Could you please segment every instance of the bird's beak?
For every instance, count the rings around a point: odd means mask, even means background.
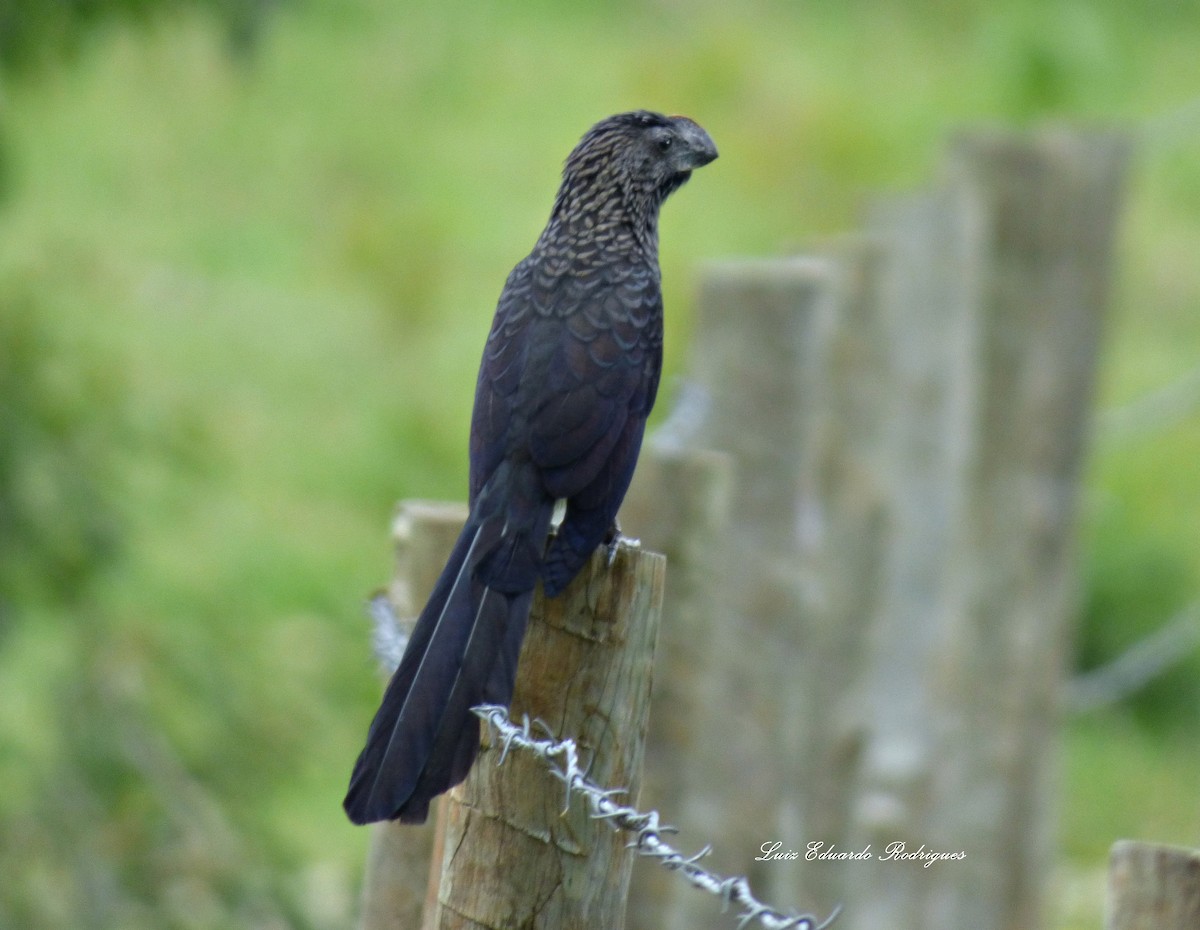
[[[707,132],[692,119],[682,116],[674,116],[673,120],[678,134],[684,144],[677,149],[678,170],[687,171],[709,164],[719,156],[714,142]]]

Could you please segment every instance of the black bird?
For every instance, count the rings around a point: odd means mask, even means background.
[[[712,138],[689,118],[639,111],[611,116],[592,127],[568,157],[549,221],[529,256],[513,268],[501,295],[479,370],[470,438],[469,516],[387,688],[353,772],[344,807],[351,821],[361,824],[388,819],[423,823],[432,798],[464,780],[479,749],[479,722],[469,709],[481,703],[509,704],[534,587],[540,579],[547,597],[559,594],[600,544],[616,541],[615,518],[630,482],[660,378],[663,328],[657,227],[660,205],[699,168],[718,157]],[[561,523],[552,535],[552,516],[558,501],[566,501]]]

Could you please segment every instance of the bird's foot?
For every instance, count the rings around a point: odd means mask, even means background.
[[[602,542],[607,551],[607,565],[611,567],[616,557],[618,549],[622,544],[631,548],[639,548],[641,544],[639,539],[623,536],[618,523],[614,520]]]

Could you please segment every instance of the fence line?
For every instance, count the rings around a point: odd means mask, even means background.
[[[1102,411],[1097,416],[1097,438],[1103,442],[1115,443],[1141,439],[1149,435],[1172,428],[1193,414],[1200,413],[1200,364],[1173,382],[1150,392],[1124,405]]]
[[[564,787],[568,809],[573,793],[587,798],[591,819],[604,820],[614,831],[630,833],[634,840],[628,845],[637,856],[657,860],[668,872],[679,874],[687,883],[720,899],[724,908],[739,907],[736,926],[741,930],[756,924],[770,930],[823,930],[830,927],[840,908],[820,922],[814,915],[771,907],[757,897],[745,875],[724,876],[699,864],[712,850],[711,843],[693,856],[685,856],[662,838],[676,830],[664,824],[658,810],[643,812],[617,801],[626,788],[602,788],[586,775],[592,765],[581,766],[576,739],[537,738],[532,729],[545,724],[525,717],[521,727],[511,721],[504,708],[493,704],[474,710],[490,726],[499,747],[497,766],[507,759],[513,746],[533,754]],[[390,673],[406,646],[407,634],[397,606],[408,609],[413,595],[422,596],[429,572],[413,562],[436,564],[449,529],[461,522],[461,508],[408,500],[398,510],[394,534],[399,548],[399,575],[391,591],[375,592],[366,607],[373,621],[373,646],[382,668]],[[385,824],[375,833],[379,851],[368,870],[375,876],[366,889],[367,928],[407,925],[398,908],[411,906],[391,886],[407,872],[412,885],[421,885],[420,876],[430,858],[425,841],[415,842],[417,849],[394,849],[393,837],[414,828]],[[695,470],[707,465],[719,474],[721,461],[711,461],[689,458]],[[441,856],[434,854],[433,870],[435,885]],[[412,584],[419,590],[405,590]]]
[[[692,564],[715,579],[706,612],[686,610],[678,634],[696,653],[697,680],[679,687],[703,706],[676,772],[685,790],[681,801],[644,800],[648,814],[622,804],[604,784],[624,784],[633,799],[640,763],[609,770],[601,752],[584,780],[576,752],[644,735],[644,724],[595,730],[586,712],[576,724],[536,705],[513,703],[513,714],[547,719],[570,740],[543,739],[489,708],[480,712],[497,735],[484,750],[504,759],[513,745],[526,750],[500,770],[482,757],[465,786],[442,805],[481,828],[515,831],[515,842],[554,840],[550,855],[587,856],[578,835],[624,861],[618,881],[628,881],[631,853],[595,819],[633,836],[632,848],[738,909],[739,925],[818,930],[830,921],[766,906],[749,889],[775,901],[805,901],[818,914],[844,900],[847,930],[896,926],[1042,927],[1053,851],[1054,763],[1068,622],[1077,603],[1073,525],[1115,220],[1128,154],[1127,139],[1103,134],[1043,133],[1031,138],[987,132],[955,143],[937,189],[880,207],[862,240],[808,259],[727,263],[710,270],[700,296],[689,381],[697,385],[667,424],[664,448],[712,447],[728,454],[731,519]],[[758,847],[764,827],[789,842],[907,840],[971,851],[955,868],[918,873],[875,864],[789,870],[712,859],[727,879],[664,843],[659,809],[678,811],[689,831],[735,850]],[[505,907],[541,906],[527,890],[552,873],[495,855],[495,842],[457,877],[444,870],[436,907],[474,920],[462,900],[503,884]],[[712,926],[679,881],[662,916],[633,930]],[[412,545],[393,587],[434,557]],[[542,692],[577,699],[577,681],[555,680]],[[553,818],[558,780],[568,795],[569,822]],[[569,887],[586,888],[618,872],[599,866]],[[534,663],[565,680],[577,662]],[[446,831],[447,864],[463,849]],[[569,806],[571,792],[584,794],[590,807]]]
[[[613,797],[627,792],[624,788],[602,788],[589,780],[580,766],[576,743],[569,738],[559,740],[550,735],[543,739],[532,736],[532,723],[526,715],[520,727],[508,718],[506,707],[498,705],[481,705],[472,710],[492,728],[501,741],[502,749],[496,764],[502,765],[513,745],[532,753],[544,762],[553,776],[563,782],[567,809],[574,791],[588,800],[592,818],[605,820],[613,829],[634,834],[636,839],[628,845],[640,856],[657,860],[664,867],[681,875],[692,885],[721,899],[726,907],[732,903],[745,909],[739,916],[738,930],[742,930],[757,921],[769,930],[824,930],[837,918],[837,908],[821,923],[810,914],[785,913],[763,903],[755,897],[745,877],[723,877],[704,868],[698,862],[712,851],[709,844],[692,857],[686,857],[663,839],[661,834],[674,832],[674,828],[661,824],[658,811],[639,812],[636,808],[618,803]],[[540,721],[533,721],[548,730]]]
[[[1069,685],[1066,705],[1074,713],[1085,713],[1117,702],[1144,687],[1169,668],[1182,660],[1200,645],[1200,598],[1182,609],[1160,627],[1136,643],[1109,663],[1077,676]]]

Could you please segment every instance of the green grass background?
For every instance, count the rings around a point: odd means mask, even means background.
[[[1200,7],[1188,2],[899,0],[490,4],[435,0],[304,0],[280,9],[250,61],[232,61],[220,30],[199,14],[158,17],[149,28],[101,26],[67,67],[37,68],[9,81],[0,100],[6,198],[0,206],[0,336],[28,349],[37,374],[0,380],[12,403],[33,382],[50,403],[30,444],[51,465],[25,470],[20,486],[47,559],[6,552],[0,656],[0,927],[347,927],[355,907],[367,836],[344,821],[338,802],[378,691],[361,602],[389,573],[388,518],[396,498],[464,496],[466,430],[477,358],[504,275],[540,232],[566,152],[595,118],[638,105],[693,115],[713,133],[723,157],[669,204],[662,224],[669,376],[681,370],[698,267],[705,258],[778,254],[853,227],[869,194],[927,184],[949,134],[967,125],[1031,126],[1049,118],[1126,127],[1138,140],[1101,376],[1100,406],[1119,406],[1182,377],[1200,363]],[[1103,662],[1200,594],[1200,421],[1193,412],[1150,435],[1098,443],[1085,493],[1083,663]],[[1099,927],[1098,876],[1111,841],[1133,836],[1200,845],[1200,794],[1196,782],[1200,661],[1192,657],[1133,703],[1074,722],[1067,737],[1061,927]],[[54,471],[79,477],[88,494],[65,493]]]

